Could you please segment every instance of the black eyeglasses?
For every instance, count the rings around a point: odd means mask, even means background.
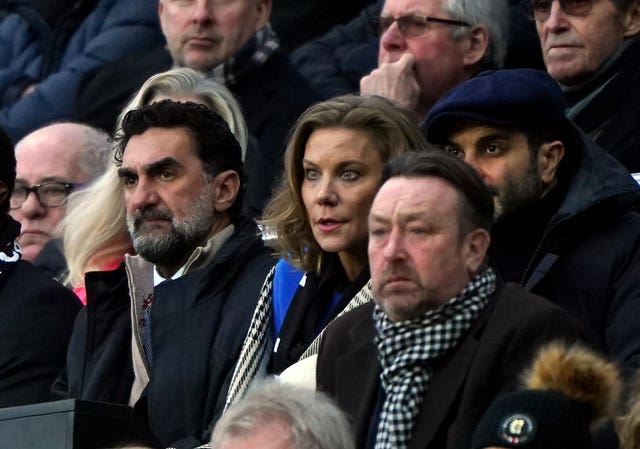
[[[10,209],[14,210],[22,207],[29,194],[33,192],[42,206],[47,207],[58,207],[64,205],[67,201],[69,193],[74,189],[81,185],[76,183],[68,183],[52,181],[53,182],[45,182],[41,184],[32,186],[28,186],[17,184],[14,189],[10,201]]]
[[[546,21],[550,15],[552,4],[554,0],[524,0],[523,4],[530,18],[536,21]],[[568,14],[578,16],[585,15],[590,12],[593,6],[594,0],[558,0],[563,11]]]
[[[396,18],[392,17],[381,17],[368,20],[372,33],[377,36],[380,36],[389,29],[394,22],[398,22],[398,28],[402,34],[408,37],[417,37],[425,34],[429,28],[429,23],[439,23],[449,25],[468,27],[472,26],[468,22],[456,20],[416,15],[409,15]]]

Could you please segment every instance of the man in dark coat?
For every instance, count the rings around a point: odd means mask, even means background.
[[[7,214],[15,184],[16,164],[13,146],[8,136],[0,128],[0,226],[0,339],[2,346],[0,353],[0,408],[49,401],[51,384],[64,366],[65,356],[74,321],[81,304],[74,294],[33,267],[30,262],[21,260],[21,251],[17,240],[21,226]]]
[[[218,4],[207,3],[206,7],[200,9],[201,2],[185,2],[174,0],[160,0],[158,4],[160,20],[167,45],[157,49],[144,58],[133,58],[120,61],[86,77],[78,105],[76,118],[80,121],[112,130],[120,109],[150,75],[167,70],[173,66],[193,68],[210,76],[227,87],[238,99],[243,111],[252,140],[245,162],[248,176],[247,197],[244,206],[250,216],[258,216],[271,194],[271,188],[282,172],[284,148],[287,134],[297,118],[307,107],[318,99],[304,77],[292,66],[286,53],[279,48],[278,39],[268,24],[272,0],[240,0]]]
[[[451,91],[436,104],[426,119],[427,138],[469,163],[479,172],[492,191],[498,212],[490,252],[493,264],[506,280],[518,282],[528,290],[550,299],[586,324],[591,338],[622,366],[624,376],[628,379],[640,364],[640,322],[631,318],[640,312],[640,215],[638,208],[640,193],[638,186],[623,166],[595,144],[566,118],[562,92],[555,81],[544,71],[521,69],[489,72],[466,82]]]
[[[541,343],[558,338],[575,339],[579,334],[577,324],[561,309],[513,284],[505,285],[485,262],[494,210],[490,192],[472,168],[442,152],[407,155],[386,165],[381,187],[372,204],[369,221],[369,253],[374,303],[368,303],[344,315],[328,327],[321,344],[316,371],[318,388],[333,395],[354,421],[357,448],[392,449],[413,448],[466,449],[478,419],[497,394],[517,384],[518,375]]]
[[[535,21],[547,71],[562,87],[569,107],[568,116],[606,151],[613,155],[631,172],[640,172],[640,0],[591,0],[559,4],[555,8],[553,3],[530,0],[531,4],[531,14]]]
[[[91,273],[86,277],[87,307],[78,318],[69,348],[66,370],[53,388],[62,396],[132,405],[146,418],[150,429],[163,447],[191,448],[208,441],[210,428],[222,411],[230,377],[257,300],[260,286],[273,262],[259,237],[255,224],[241,216],[244,177],[240,146],[222,118],[202,105],[166,101],[127,113],[116,152],[119,174],[124,187],[128,226],[137,256],[128,256],[117,271]]]

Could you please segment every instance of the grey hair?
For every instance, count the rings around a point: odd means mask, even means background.
[[[112,149],[109,137],[107,133],[97,128],[83,125],[82,134],[82,154],[78,163],[78,168],[90,178],[88,179],[94,179],[104,173],[110,163],[112,155]]]
[[[472,26],[482,25],[487,28],[489,36],[489,46],[482,60],[483,69],[499,69],[503,67],[507,49],[509,30],[509,8],[507,0],[443,0],[443,8],[453,19],[467,22]],[[459,39],[468,31],[468,27],[452,26],[451,31],[453,39]]]
[[[253,432],[266,424],[275,422],[286,425],[290,430],[289,440],[291,449],[355,449],[350,426],[344,413],[323,393],[273,380],[267,380],[251,390],[243,399],[231,406],[217,423],[212,433],[211,446],[217,449],[228,438],[249,436]]]
[[[169,70],[152,76],[144,83],[136,94],[123,109],[117,120],[117,130],[121,127],[122,121],[127,112],[149,104],[155,97],[160,95],[171,98],[183,96],[190,96],[198,98],[205,106],[221,115],[238,141],[242,151],[242,158],[244,162],[248,139],[248,132],[246,123],[239,104],[231,92],[224,86],[208,78],[204,74],[189,68],[184,67]]]

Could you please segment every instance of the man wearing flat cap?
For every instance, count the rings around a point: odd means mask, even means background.
[[[528,290],[555,302],[587,325],[589,337],[622,366],[624,375],[627,379],[640,364],[640,323],[634,318],[640,311],[640,192],[636,183],[622,165],[598,146],[566,118],[562,90],[546,72],[527,69],[487,72],[454,88],[432,108],[425,121],[428,139],[475,167],[492,191],[496,210],[492,244],[489,252],[492,264],[506,280],[518,282]]]

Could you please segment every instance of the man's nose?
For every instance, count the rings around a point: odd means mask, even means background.
[[[141,209],[147,206],[157,204],[159,197],[152,183],[143,180],[139,180],[135,187],[125,190],[125,202],[128,210],[133,211]]]
[[[196,0],[194,4],[193,9],[192,21],[195,23],[201,23],[210,22],[212,19],[212,10],[213,6],[209,0]]]
[[[21,215],[28,218],[37,218],[45,216],[47,213],[47,209],[39,200],[35,192],[29,191],[25,200],[20,208],[16,210],[16,214]]]
[[[406,249],[404,239],[404,234],[398,229],[392,229],[390,233],[386,242],[383,254],[386,259],[390,261],[396,260],[404,258],[406,253]]]
[[[550,7],[549,16],[544,22],[544,27],[548,30],[552,32],[559,32],[570,28],[570,23],[568,19],[568,15],[561,6],[560,1],[552,1]]]
[[[384,50],[389,51],[401,51],[406,49],[406,41],[400,29],[397,21],[394,21],[388,29],[381,35],[380,40],[380,45]],[[386,60],[381,62],[387,62]]]

